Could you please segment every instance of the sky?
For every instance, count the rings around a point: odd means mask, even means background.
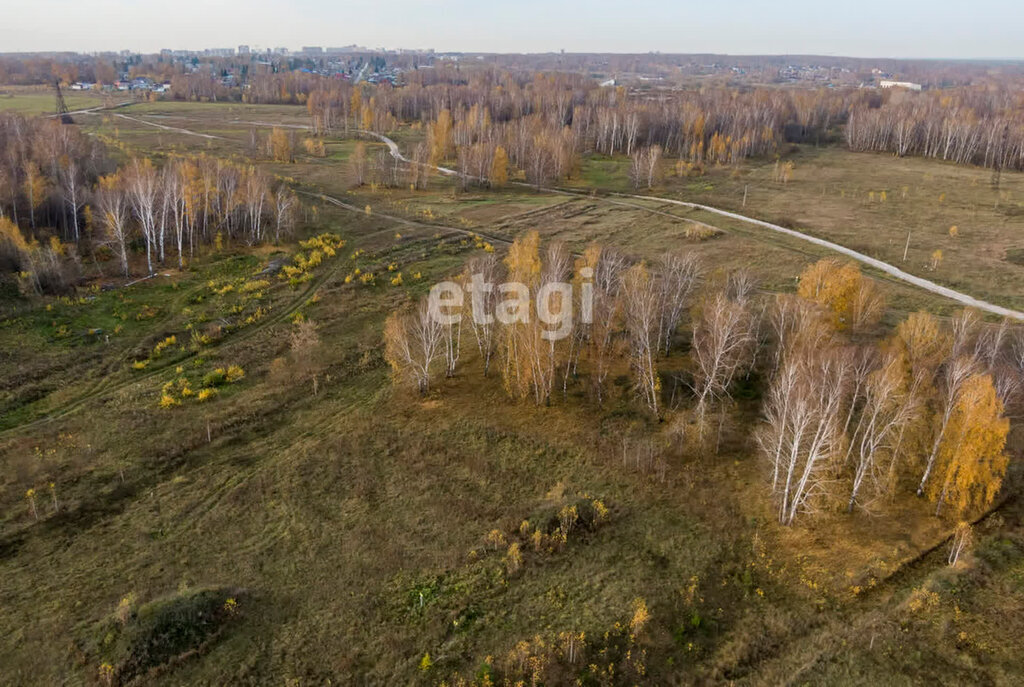
[[[862,57],[1024,59],[1024,0],[856,0],[852,2],[829,0],[617,0],[562,1],[544,0],[159,0],[0,0],[0,52],[135,50],[226,48],[243,44],[265,48],[311,46],[334,47],[356,44],[372,48],[433,48],[439,51],[492,52],[647,52],[751,54],[814,54]]]

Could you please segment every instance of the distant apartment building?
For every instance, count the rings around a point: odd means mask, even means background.
[[[324,51],[322,47],[314,46],[304,46],[301,48],[301,52],[306,55],[322,55]]]
[[[917,83],[900,81],[883,80],[879,82],[879,87],[884,89],[893,88],[903,88],[909,90],[918,91],[922,91],[922,85]]]
[[[246,45],[238,45],[237,51],[239,55],[246,55],[250,54],[250,46]]]
[[[369,48],[355,44],[350,44],[350,45],[339,47],[329,47],[325,48],[325,52],[330,54],[349,53],[357,53],[370,52]]]

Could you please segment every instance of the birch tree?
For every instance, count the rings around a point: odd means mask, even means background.
[[[725,292],[718,292],[709,296],[701,308],[694,331],[691,355],[695,364],[694,377],[694,389],[696,396],[695,414],[698,433],[702,440],[706,440],[709,427],[708,412],[717,405],[722,413],[719,424],[719,435],[723,421],[726,403],[731,399],[730,388],[738,372],[751,366],[756,349],[754,319],[744,302],[731,299]]]
[[[993,502],[1000,489],[1008,464],[1008,457],[1004,452],[1010,421],[1004,417],[1004,406],[997,396],[991,378],[985,374],[974,374],[964,380],[948,422],[946,431],[938,453],[936,465],[937,479],[929,484],[929,496],[936,504],[936,515],[941,514],[943,507],[949,505],[958,517],[988,506]]]
[[[853,401],[859,405],[859,420],[849,440],[852,451],[852,479],[847,509],[850,513],[858,505],[866,508],[865,487],[869,487],[872,495],[880,493],[888,485],[885,458],[887,454],[894,462],[899,448],[900,428],[918,412],[915,389],[905,387],[900,362],[895,356],[890,356],[883,364],[868,375],[862,389],[856,392]]]
[[[483,375],[487,376],[496,345],[497,328],[494,315],[497,303],[497,282],[499,278],[499,262],[492,252],[482,256],[473,258],[467,266],[463,281],[467,284],[470,295],[471,311],[471,326],[483,364]]]
[[[697,256],[689,254],[668,254],[659,262],[658,299],[658,336],[659,346],[667,357],[669,353],[672,338],[675,334],[681,317],[690,305],[690,300],[703,274],[703,268]]]
[[[951,541],[951,545],[947,560],[949,566],[956,566],[959,560],[965,553],[969,551],[973,543],[973,531],[971,525],[965,521],[961,521],[955,529]]]
[[[59,165],[59,175],[63,193],[64,203],[71,220],[71,227],[70,238],[77,243],[80,238],[79,214],[85,202],[86,187],[81,168],[81,164],[74,153],[62,155]]]
[[[148,159],[134,158],[127,169],[126,184],[133,211],[139,222],[146,252],[148,274],[153,274],[153,262],[152,258],[155,246],[157,230],[156,225],[156,215],[158,194],[156,170]]]
[[[255,168],[250,166],[244,180],[244,186],[245,210],[247,214],[249,229],[249,244],[253,245],[263,240],[263,229],[262,224],[264,209],[268,194],[267,181],[264,175]]]
[[[777,294],[768,308],[768,322],[773,339],[773,346],[771,355],[772,371],[779,370],[786,355],[791,351],[814,349],[826,344],[832,337],[834,332],[819,306],[795,295],[796,294]]]
[[[465,318],[463,301],[454,305],[448,305],[442,323],[443,354],[445,365],[445,376],[449,378],[454,377],[461,353],[462,329],[462,322]]]
[[[421,396],[428,391],[435,361],[440,357],[444,327],[431,314],[428,304],[425,299],[414,313],[404,314],[396,311],[390,314],[386,321],[384,330],[385,358],[391,367],[396,379],[407,379],[415,384]]]
[[[536,286],[536,302],[530,305],[532,311],[530,321],[519,328],[521,348],[530,367],[529,375],[535,401],[538,405],[550,403],[556,372],[565,347],[566,335],[572,331],[559,331],[561,325],[571,326],[573,303],[566,282],[569,276],[571,260],[565,245],[560,242],[555,242],[548,245],[543,262],[535,263],[532,269],[539,265],[540,271],[534,282]]]
[[[976,361],[970,356],[959,356],[947,362],[941,374],[938,400],[939,406],[937,413],[932,447],[926,462],[917,492],[918,496],[923,495],[944,442],[949,424],[959,404],[963,385],[977,370]]]
[[[279,244],[282,234],[288,235],[292,232],[295,222],[295,210],[298,204],[298,200],[295,194],[283,181],[278,186],[274,194],[275,243]]]
[[[855,262],[843,263],[834,258],[825,258],[806,268],[800,277],[798,292],[800,296],[826,307],[832,313],[834,323],[837,329],[850,329],[857,330],[880,320],[884,307],[884,301],[871,281],[864,277]]]
[[[165,168],[162,178],[163,195],[171,213],[175,244],[177,248],[179,270],[183,267],[183,250],[187,224],[187,207],[185,185],[179,162]]]
[[[587,351],[591,366],[592,383],[598,403],[604,403],[604,387],[616,349],[616,335],[622,315],[622,275],[625,268],[625,259],[621,255],[610,249],[592,245],[585,253],[585,261],[593,266],[593,281],[592,322],[587,333]]]
[[[116,175],[100,177],[97,199],[97,205],[99,212],[101,225],[107,241],[113,245],[121,265],[123,274],[127,277],[129,273],[129,265],[127,247],[129,239],[131,210],[129,202],[125,192],[121,188],[121,178]]]
[[[638,262],[625,272],[622,279],[623,307],[630,344],[630,361],[634,379],[634,384],[639,396],[652,412],[657,413],[661,386],[655,363],[657,345],[658,303],[658,290],[656,282],[644,264]]]
[[[539,254],[539,235],[535,230],[517,238],[510,247],[504,261],[507,268],[509,283],[502,295],[509,296],[499,301],[496,313],[501,324],[502,375],[505,388],[511,397],[521,399],[527,397],[532,390],[536,390],[533,377],[535,368],[533,362],[539,335],[535,328],[533,307],[529,295],[539,284],[542,265]]]
[[[827,489],[833,464],[843,446],[841,407],[845,396],[849,364],[837,350],[808,351],[806,356],[788,356],[773,380],[765,404],[765,421],[756,437],[769,462],[772,486],[779,522],[784,525],[791,525],[799,514],[816,510]]]

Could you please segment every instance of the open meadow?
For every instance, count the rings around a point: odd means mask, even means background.
[[[6,86],[0,86],[0,111],[15,112],[26,115],[52,115],[55,110],[55,96],[52,87],[42,86]],[[73,111],[109,105],[127,98],[117,98],[117,94],[103,94],[93,91],[77,91],[67,90],[63,93],[68,109]]]
[[[84,283],[69,295],[5,299],[0,316],[0,684],[114,684],[212,684],[507,684],[544,672],[547,684],[1019,684],[1024,678],[1024,508],[1017,497],[1024,440],[1017,420],[1006,445],[1013,460],[998,500],[976,518],[970,568],[947,566],[952,523],[911,492],[894,492],[872,512],[835,509],[782,528],[765,484],[768,467],[754,436],[768,392],[769,353],[737,378],[715,451],[695,449],[669,420],[692,407],[695,306],[658,364],[660,415],[638,405],[627,356],[614,357],[600,402],[585,375],[558,377],[547,403],[509,399],[497,362],[488,372],[467,326],[457,369],[422,393],[394,381],[384,337],[387,316],[490,253],[503,258],[514,241],[535,230],[543,247],[561,241],[575,260],[594,243],[650,263],[676,251],[699,257],[712,284],[749,269],[764,299],[797,291],[799,275],[830,251],[741,221],[629,195],[657,196],[706,204],[806,231],[998,305],[1024,310],[1024,172],[1003,171],[996,188],[989,169],[799,144],[783,154],[794,166],[787,182],[775,181],[777,161],[755,157],[695,174],[671,166],[653,190],[634,191],[627,156],[583,155],[577,174],[540,192],[524,185],[461,188],[455,177],[434,173],[421,188],[357,183],[354,158],[388,156],[384,142],[336,130],[324,136],[322,156],[303,149],[311,119],[303,106],[158,101],[78,115],[74,126],[105,146],[118,164],[143,155],[160,164],[193,154],[253,165],[293,188],[302,205],[294,237],[254,245],[231,239],[200,247],[181,269],[170,260],[147,279],[123,279],[114,260],[83,262]],[[928,311],[947,324],[959,305],[886,275],[863,269],[887,306],[853,341],[882,341],[912,312]],[[0,108],[31,114],[53,107],[42,93],[0,96]],[[271,130],[294,137],[294,162],[273,161],[265,152]],[[409,155],[425,134],[405,123],[387,134]],[[69,93],[71,110],[103,103]]]

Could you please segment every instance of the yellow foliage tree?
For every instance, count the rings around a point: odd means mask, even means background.
[[[285,130],[278,127],[274,127],[271,134],[269,143],[272,157],[276,162],[289,163],[293,162],[293,147],[291,138]]]
[[[518,305],[526,310],[517,318],[510,318],[510,323],[502,328],[502,344],[503,358],[502,374],[505,390],[515,399],[527,398],[535,380],[535,370],[532,363],[537,343],[531,302],[527,294],[526,302]],[[504,261],[508,269],[508,281],[524,284],[529,289],[535,288],[539,281],[542,267],[539,251],[540,241],[538,232],[531,231],[515,240]]]
[[[437,118],[430,126],[428,130],[428,138],[430,150],[430,163],[435,166],[452,155],[454,147],[452,133],[453,123],[451,112],[447,109],[442,109]]]
[[[875,323],[880,319],[884,306],[884,301],[870,280],[865,279],[856,263],[851,262],[844,264],[833,258],[825,258],[805,269],[801,275],[798,290],[800,296],[825,307],[832,313],[833,323],[837,329],[857,328]]]
[[[20,230],[15,224],[5,217],[0,216],[0,244],[9,244],[13,250],[20,254],[28,253],[30,247]]]
[[[947,334],[941,330],[937,319],[929,313],[923,311],[912,313],[898,325],[891,344],[903,358],[908,368],[912,370],[934,371],[943,359],[949,355],[951,342]]]
[[[778,183],[786,184],[791,179],[794,168],[794,163],[791,161],[782,162],[776,161],[774,168],[774,180]]]
[[[362,107],[361,116],[361,128],[367,131],[372,130],[374,121],[374,115],[376,103],[374,97],[371,97],[368,105]]]
[[[31,226],[34,229],[36,225],[35,211],[41,207],[47,196],[47,180],[37,165],[30,161],[25,163],[24,174],[23,191],[28,200]]]
[[[539,255],[540,240],[538,231],[530,231],[515,240],[510,248],[504,261],[508,269],[510,280],[520,282],[532,287],[537,283],[541,269],[541,261]]]
[[[321,158],[326,157],[326,150],[323,140],[319,138],[306,138],[303,142],[304,148],[308,155]]]
[[[362,93],[359,87],[353,89],[350,101],[350,109],[353,116],[359,116],[362,108]]]
[[[492,186],[498,187],[502,187],[508,182],[508,173],[509,161],[507,153],[503,147],[499,146],[495,149],[489,175],[489,180]]]
[[[357,141],[350,157],[349,162],[353,178],[356,185],[360,186],[364,184],[366,180],[367,166],[367,155],[365,143],[361,141]]]
[[[1004,407],[997,394],[990,375],[977,373],[964,382],[960,396],[954,408],[939,452],[936,476],[943,477],[929,482],[929,496],[936,504],[936,515],[948,504],[959,517],[990,505],[998,493],[1008,465],[1008,457],[1004,452],[1010,421],[1003,415]]]
[[[898,325],[894,335],[883,345],[895,358],[902,370],[902,388],[909,394],[916,397],[921,409],[941,403],[935,381],[939,375],[940,366],[951,355],[952,345],[950,337],[933,315],[924,311],[912,313]],[[930,413],[918,412],[903,423],[898,432],[897,449],[902,449],[902,456],[924,458],[935,449],[934,441],[935,431]],[[889,469],[889,480],[894,481],[899,479],[897,467],[909,469],[914,466],[907,464],[897,466],[895,453]]]

